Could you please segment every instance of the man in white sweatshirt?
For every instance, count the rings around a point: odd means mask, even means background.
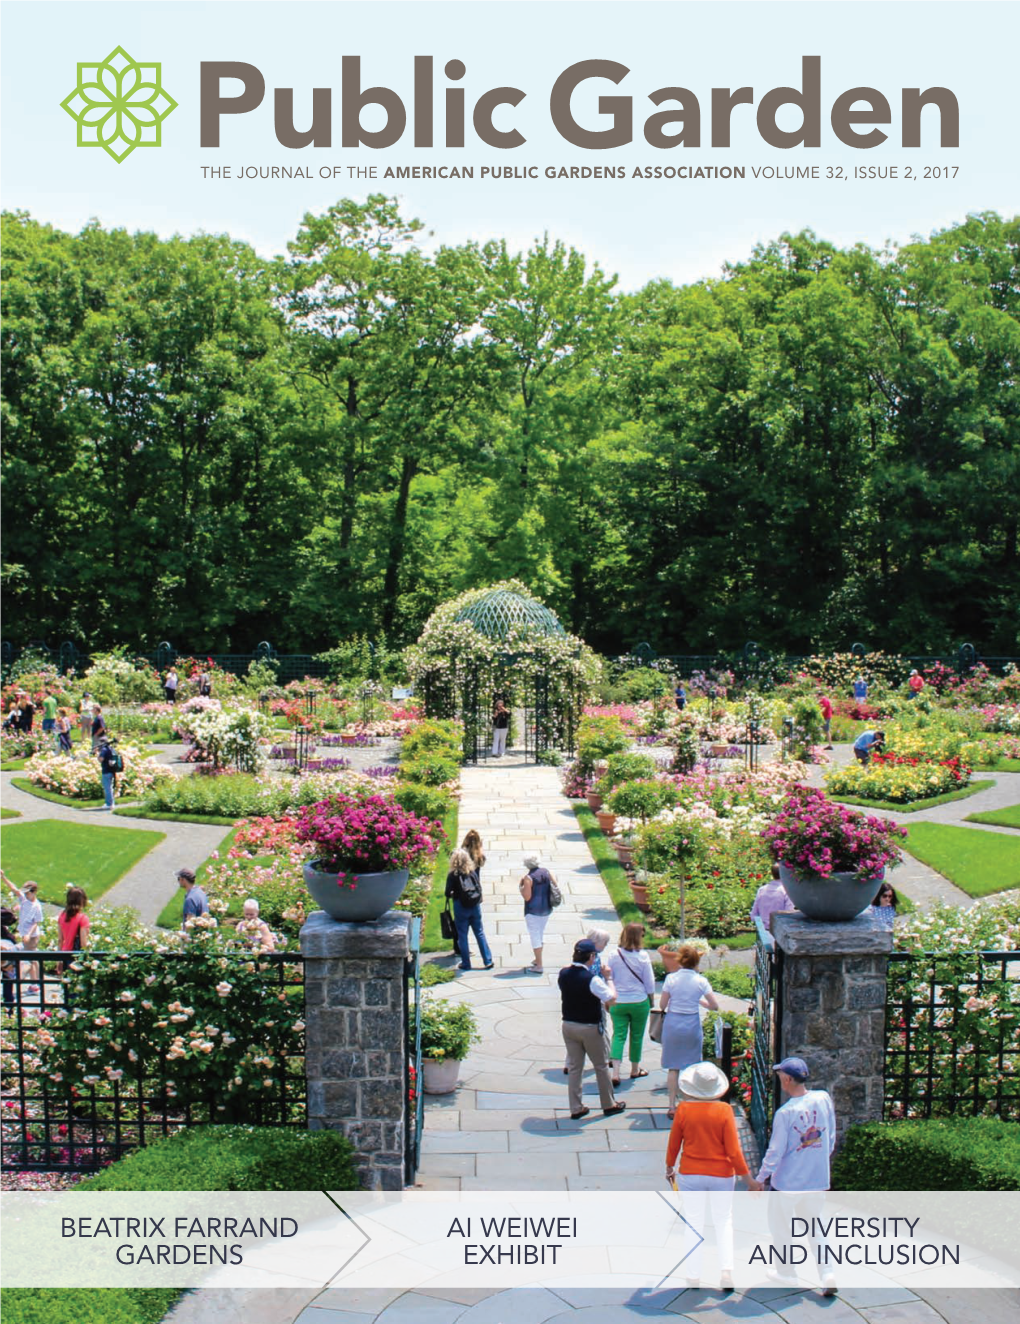
[[[833,1103],[827,1091],[807,1088],[808,1066],[802,1058],[788,1057],[773,1068],[788,1099],[775,1113],[769,1145],[756,1178],[770,1187],[769,1221],[775,1250],[785,1252],[789,1250],[791,1219],[797,1217],[810,1219],[820,1214],[824,1203],[823,1194],[830,1187],[830,1157],[835,1145],[836,1121]],[[836,1295],[835,1280],[824,1259],[824,1241],[816,1240],[812,1243],[822,1280],[824,1296]],[[769,1279],[783,1283],[797,1282],[788,1254],[783,1254],[776,1267],[768,1272]]]

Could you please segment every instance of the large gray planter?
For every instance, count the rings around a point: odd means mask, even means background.
[[[789,897],[798,910],[811,920],[830,922],[847,921],[855,918],[871,904],[881,885],[882,879],[862,879],[857,873],[833,873],[829,879],[814,875],[799,875],[785,864],[780,863],[780,878]]]
[[[326,872],[319,868],[320,860],[303,865],[304,881],[311,895],[321,909],[335,920],[361,922],[377,920],[390,910],[403,891],[408,881],[409,870],[402,870],[358,875],[353,878],[345,875],[344,886],[339,886],[337,872]],[[348,885],[352,880],[356,884],[353,888]]]

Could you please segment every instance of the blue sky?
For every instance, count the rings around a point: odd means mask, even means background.
[[[743,259],[756,242],[808,226],[837,243],[902,241],[982,210],[1017,211],[1016,113],[1000,53],[1020,47],[1018,7],[993,3],[745,3],[486,2],[436,3],[318,3],[247,0],[243,3],[74,3],[7,0],[2,6],[2,203],[74,231],[94,215],[105,224],[160,232],[228,231],[266,253],[282,251],[306,211],[322,210],[339,196],[391,191],[445,243],[504,236],[519,248],[545,230],[575,245],[632,288],[658,275],[685,282],[717,273],[723,261]],[[750,106],[734,111],[732,148],[658,151],[645,144],[640,126],[655,109],[646,96],[657,87],[683,85],[698,93],[706,142],[711,87],[752,85],[756,104],[769,87],[799,84],[803,55],[822,57],[822,147],[784,151],[761,142]],[[386,84],[411,107],[414,55],[435,58],[437,140],[441,138],[445,62],[463,60],[470,127],[464,150],[414,148],[410,126],[399,143],[385,150],[340,148],[340,58],[361,55],[364,85]],[[164,124],[162,148],[138,149],[120,165],[98,150],[76,148],[74,123],[59,104],[75,86],[77,61],[102,58],[119,44],[138,60],[161,60],[163,84],[180,104]],[[636,142],[611,151],[587,151],[562,140],[549,117],[549,92],[557,76],[576,60],[618,60],[632,71],[620,85],[589,83],[574,96],[575,114],[589,129],[605,128],[596,95],[630,95],[634,105]],[[265,76],[267,94],[258,111],[224,119],[220,150],[199,145],[199,66],[203,59],[254,63]],[[871,152],[844,147],[828,128],[830,103],[845,89],[865,84],[884,92],[894,109],[889,141]],[[940,150],[933,111],[926,111],[922,149],[899,146],[901,87],[951,87],[961,107],[961,148]],[[310,124],[312,87],[333,87],[334,147],[289,150],[273,134],[273,88],[293,86],[298,127]],[[506,84],[528,93],[519,106],[496,111],[497,127],[517,126],[528,142],[511,152],[485,146],[471,131],[470,107],[484,91]],[[356,181],[345,178],[348,165],[474,165],[475,181]],[[222,181],[202,179],[202,166],[341,166],[342,180]],[[633,180],[630,171],[644,165],[739,165],[747,166],[747,180],[694,182]],[[852,175],[854,165],[959,167],[955,178],[862,181],[824,178],[829,167]],[[545,180],[547,166],[625,165],[629,178],[609,181]],[[780,182],[752,179],[751,166],[818,164],[821,180]],[[482,166],[539,166],[537,181],[482,181]],[[794,128],[800,116],[788,106],[779,127]]]

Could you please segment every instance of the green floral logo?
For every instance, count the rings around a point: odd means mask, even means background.
[[[161,63],[137,63],[120,45],[101,62],[78,62],[78,85],[60,104],[78,123],[77,141],[78,147],[101,147],[119,164],[137,147],[160,147],[162,122],[179,104],[161,88]]]

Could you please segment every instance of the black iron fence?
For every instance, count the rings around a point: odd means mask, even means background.
[[[214,970],[230,990],[219,998],[219,1015],[193,995],[210,962],[204,953],[144,953],[153,981],[164,978],[195,1004],[176,1013],[159,1010],[157,991],[148,997],[147,975],[118,982],[118,968],[139,958],[97,953],[17,952],[3,953],[3,1005],[0,1115],[3,1170],[91,1171],[191,1124],[234,1122],[301,1128],[308,1126],[303,1027],[304,1001],[303,959],[299,953],[216,953]],[[244,989],[244,1007],[226,1000],[235,989]],[[120,1039],[104,1040],[103,1027],[113,1024]],[[240,1074],[225,1080],[224,1065]],[[244,1033],[249,1021],[264,1028]],[[74,1013],[87,1008],[87,1023]],[[147,1003],[156,1009],[145,1023]]]
[[[943,954],[893,952],[889,962],[886,1031],[885,1117],[898,1118],[995,1114],[1009,1120],[1020,1120],[1020,951],[954,951]]]

